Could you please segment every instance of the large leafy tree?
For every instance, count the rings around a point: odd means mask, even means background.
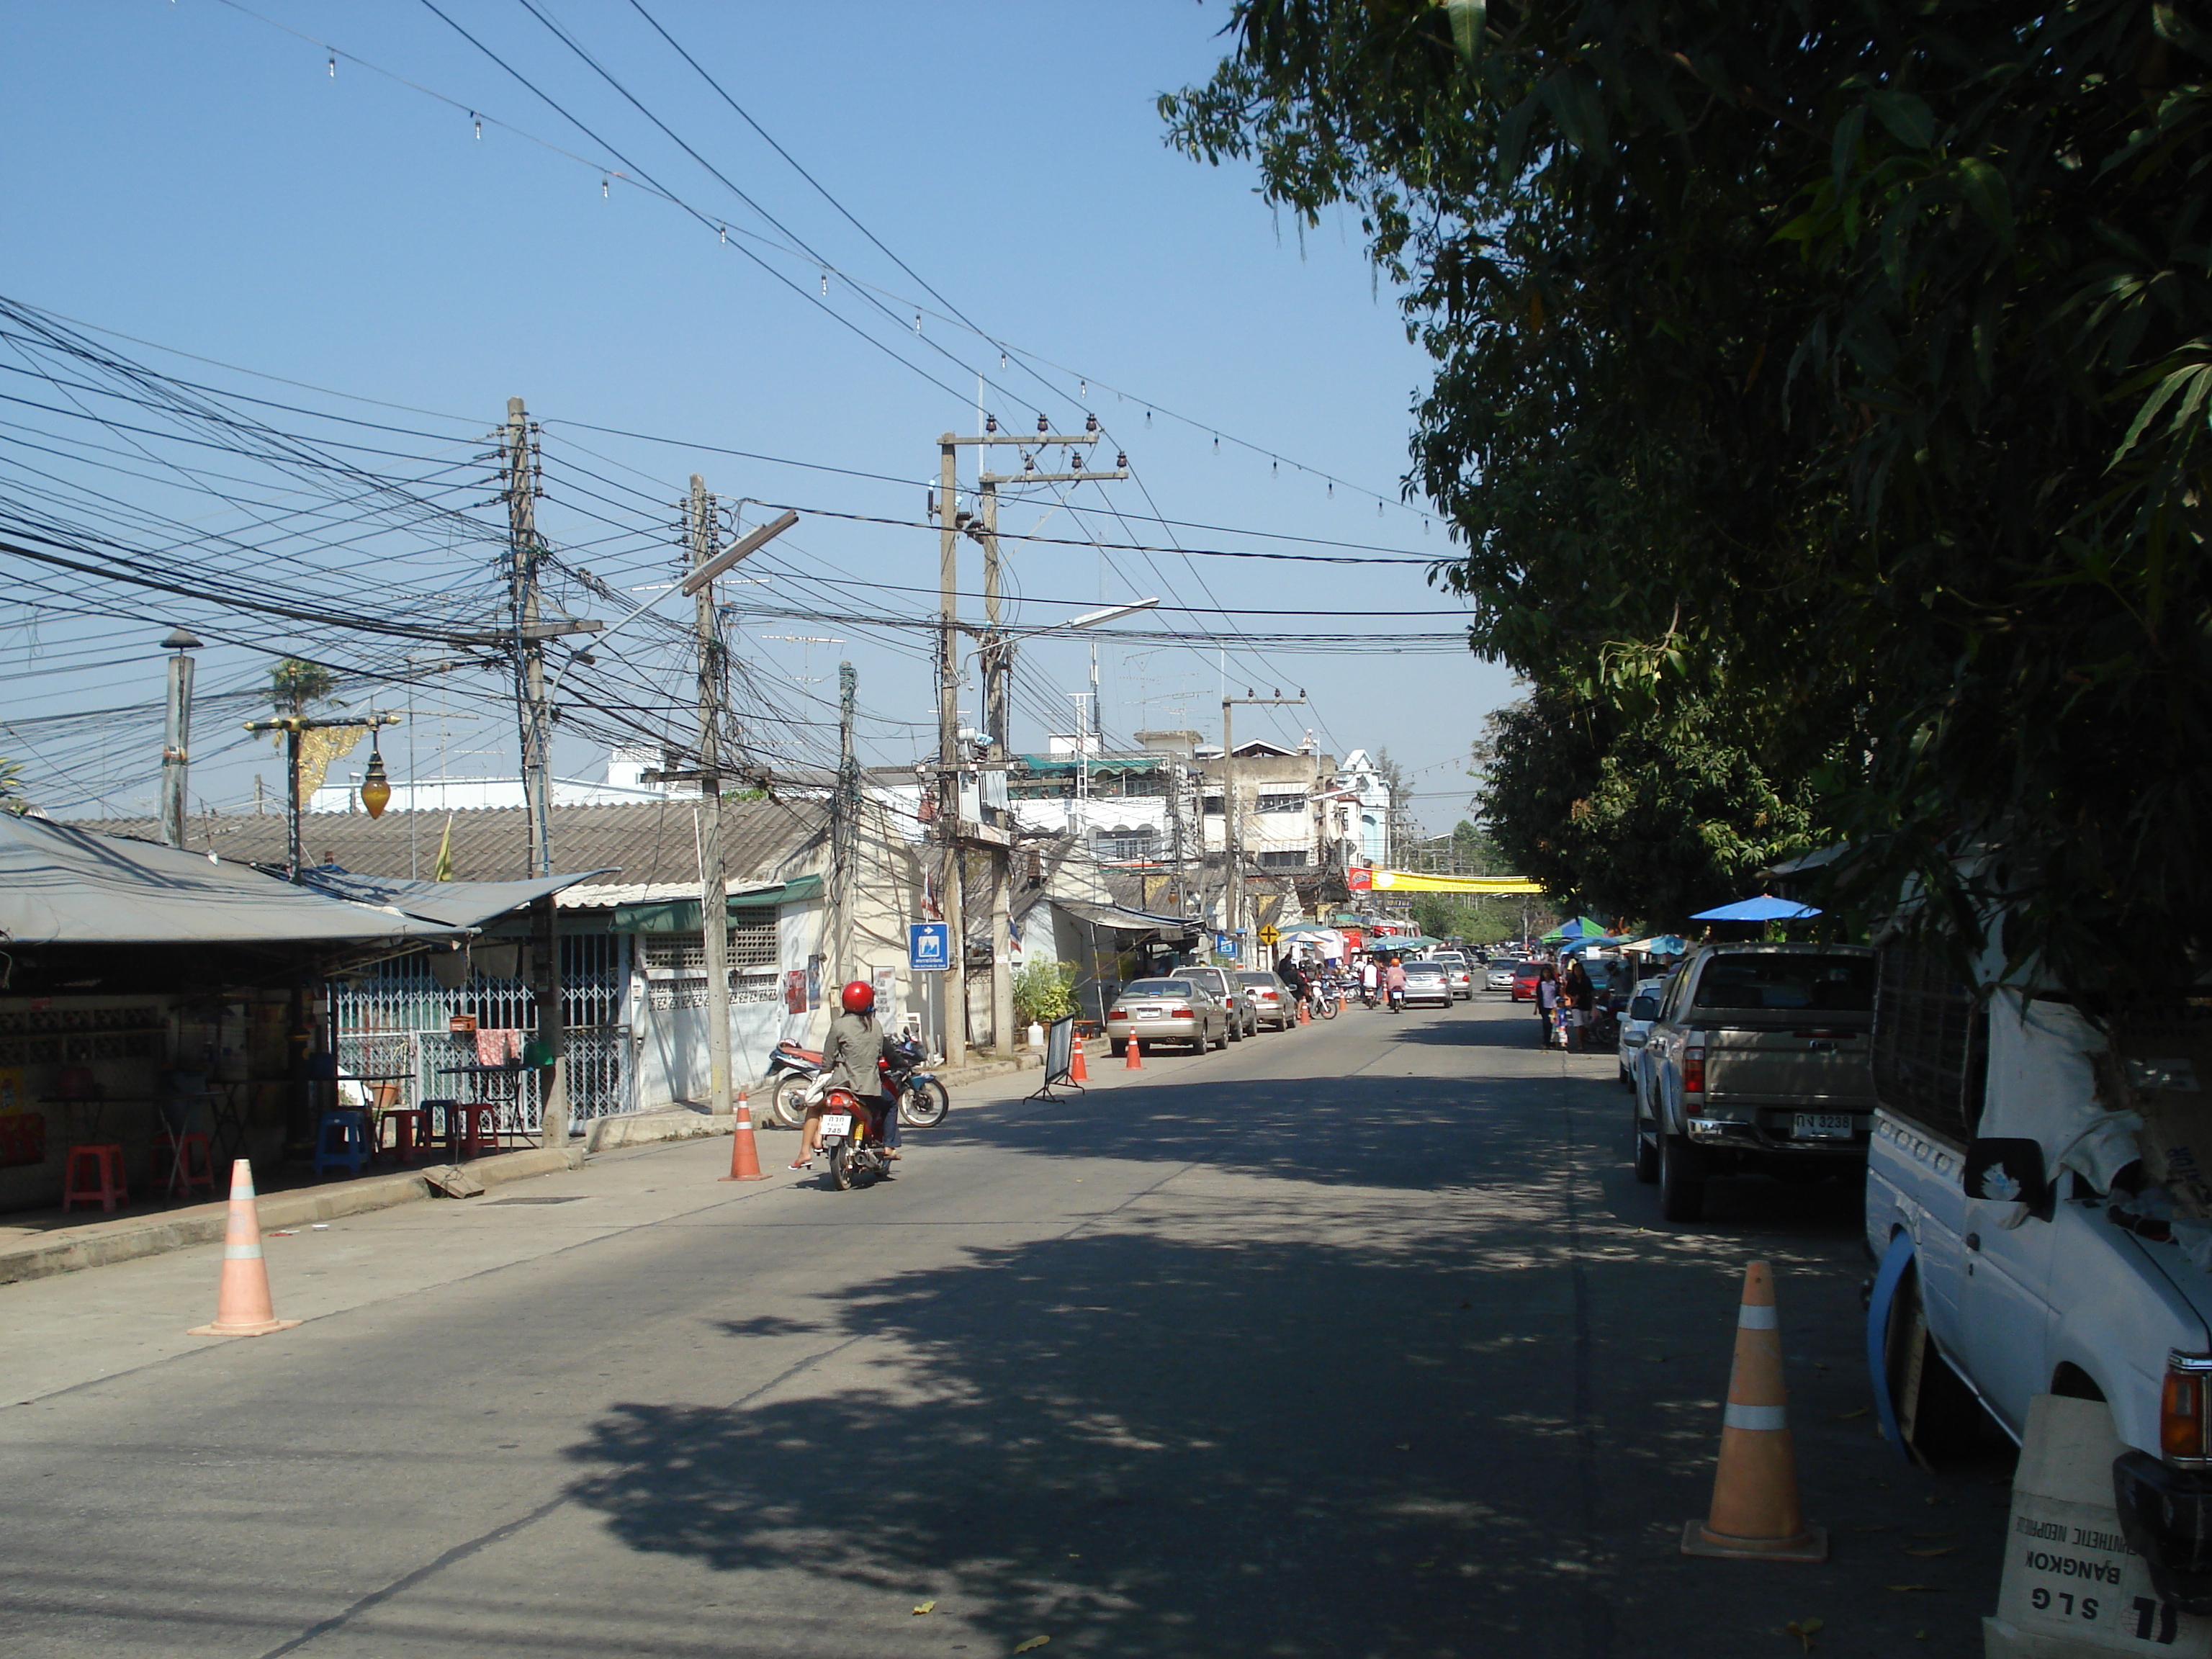
[[[1716,724],[1631,718],[1607,702],[1559,690],[1541,689],[1491,716],[1480,801],[1487,823],[1519,868],[1577,911],[1637,920],[1671,931],[1683,931],[1696,911],[1741,896],[1759,869],[1806,843],[1815,824],[1816,799],[1809,781],[1778,785],[1765,775],[1743,744],[1730,742]]]
[[[2087,990],[2170,978],[2176,951],[2201,962],[2212,932],[2212,881],[2199,848],[2212,775],[2212,576],[2204,556],[2206,408],[2212,395],[2212,283],[2207,283],[2208,40],[2193,3],[2104,0],[2014,9],[1964,0],[1511,4],[1417,0],[1244,0],[1231,15],[1232,50],[1212,82],[1162,100],[1174,140],[1197,156],[1255,158],[1268,198],[1305,215],[1350,203],[1437,367],[1413,437],[1414,479],[1450,514],[1465,550],[1442,576],[1474,602],[1474,646],[1674,742],[1717,711],[1756,732],[1764,775],[1820,781],[1857,848],[1854,878],[1875,895],[1916,878],[1930,897],[1919,919],[1969,945],[1994,900],[2007,907],[2006,948]]]

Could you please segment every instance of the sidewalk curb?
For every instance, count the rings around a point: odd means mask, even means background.
[[[0,1250],[0,1285],[43,1278],[219,1242],[226,1233],[228,1206],[221,1200],[157,1215],[94,1221],[44,1235],[33,1242]],[[646,1112],[594,1121],[581,1143],[566,1149],[531,1149],[478,1158],[464,1166],[487,1187],[584,1167],[590,1155],[626,1147],[732,1133],[732,1121],[679,1105]],[[264,1231],[324,1222],[428,1199],[434,1192],[421,1172],[404,1171],[322,1187],[261,1195],[257,1203]],[[953,1088],[1042,1068],[1042,1056],[1025,1054],[939,1074],[939,1081]]]
[[[161,1215],[101,1221],[51,1233],[27,1245],[0,1252],[0,1285],[37,1279],[218,1242],[225,1236],[228,1203],[217,1201]],[[421,1173],[402,1172],[326,1187],[264,1194],[256,1200],[260,1225],[265,1232],[385,1209],[429,1197],[432,1190]],[[474,1160],[465,1167],[488,1187],[581,1167],[583,1152],[576,1150],[527,1150]]]

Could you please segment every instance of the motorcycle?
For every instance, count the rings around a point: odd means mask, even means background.
[[[1313,1016],[1323,1019],[1334,1019],[1340,1011],[1343,1000],[1342,989],[1332,980],[1313,981],[1309,988],[1309,1001]]]
[[[890,1178],[891,1165],[877,1115],[870,1111],[857,1096],[844,1089],[831,1087],[823,1091],[819,1149],[829,1160],[829,1185],[836,1191],[850,1190],[857,1184]]]
[[[788,1040],[779,1042],[771,1055],[767,1075],[769,1115],[777,1127],[787,1129],[801,1128],[805,1117],[807,1093],[821,1073],[823,1059],[819,1051],[805,1048]]]
[[[892,1040],[896,1058],[879,1058],[878,1066],[884,1096],[896,1101],[901,1123],[910,1127],[933,1127],[942,1123],[950,1113],[949,1094],[944,1085],[930,1073],[920,1069],[928,1058],[920,1041],[910,1036]]]

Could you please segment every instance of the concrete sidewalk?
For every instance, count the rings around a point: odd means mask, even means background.
[[[0,1284],[33,1279],[177,1250],[223,1238],[228,1202],[220,1200],[53,1227],[0,1244]],[[583,1167],[587,1158],[623,1147],[731,1134],[733,1120],[682,1104],[596,1121],[568,1148],[526,1150],[474,1159],[464,1167],[487,1188]],[[260,1194],[257,1206],[264,1231],[314,1224],[414,1202],[436,1195],[425,1167]],[[949,1089],[1040,1068],[1040,1059],[1026,1054],[939,1074]]]

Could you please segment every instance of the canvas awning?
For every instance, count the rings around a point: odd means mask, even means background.
[[[455,937],[465,930],[392,908],[332,897],[266,875],[244,864],[216,862],[207,854],[99,834],[40,818],[0,812],[0,939],[27,945],[328,944],[351,941],[426,941]]]

